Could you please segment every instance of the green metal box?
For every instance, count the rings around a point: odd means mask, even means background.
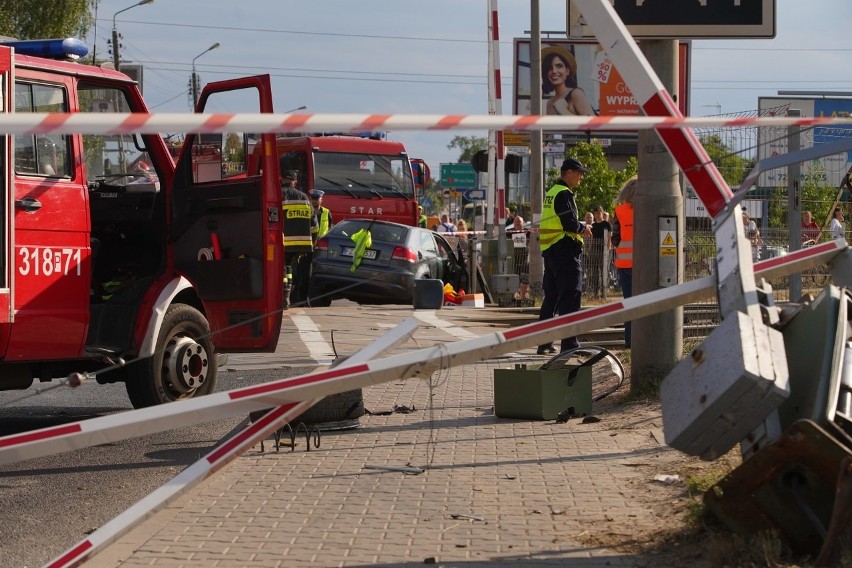
[[[590,366],[575,368],[568,367],[551,370],[541,370],[537,367],[519,365],[514,369],[494,369],[494,408],[496,417],[547,420],[556,419],[559,414],[572,407],[572,415],[581,415],[590,413],[592,408],[592,370]]]

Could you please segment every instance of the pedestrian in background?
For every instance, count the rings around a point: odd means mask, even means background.
[[[591,227],[592,239],[586,243],[589,248],[587,258],[588,258],[589,280],[592,295],[597,296],[603,296],[603,274],[605,269],[604,264],[605,250],[609,250],[610,240],[610,235],[612,231],[612,226],[609,221],[604,219],[604,211],[602,205],[597,205],[594,211],[593,216],[594,221]]]
[[[812,211],[805,211],[803,214],[801,233],[802,242],[805,243],[809,241],[811,245],[816,243],[820,232],[819,226],[813,219]]]
[[[529,240],[530,232],[525,226],[525,222],[522,216],[516,215],[513,221],[513,225],[507,229],[507,237],[512,241],[513,247],[513,255],[515,271],[519,278],[519,286],[518,291],[514,293],[514,299],[520,302],[524,302],[531,299],[529,291]]]
[[[638,182],[638,176],[633,176],[623,184],[617,197],[614,218],[612,225],[612,242],[615,249],[615,256],[614,263],[617,270],[619,284],[625,299],[632,296],[633,239],[634,214],[633,201],[636,186]],[[631,348],[631,322],[627,320],[624,324],[625,348]]]
[[[543,320],[579,311],[581,306],[583,271],[581,259],[584,237],[591,237],[591,226],[579,220],[574,194],[587,170],[576,158],[567,158],[561,165],[560,178],[548,191],[544,197],[540,227],[540,247],[544,262],[543,289],[544,295],[538,319]],[[561,351],[579,347],[576,337],[564,337],[561,342]],[[556,353],[553,343],[540,345],[537,350],[538,354]]]
[[[428,220],[428,217],[424,214],[422,206],[418,206],[418,226],[421,228],[426,228]]]
[[[444,233],[451,233],[451,234],[456,232],[456,227],[452,223],[448,214],[445,213],[440,216],[440,222],[437,228],[437,232]]]
[[[845,237],[845,228],[843,223],[844,219],[842,210],[840,207],[836,207],[833,212],[833,217],[829,228],[831,240],[841,239]]]

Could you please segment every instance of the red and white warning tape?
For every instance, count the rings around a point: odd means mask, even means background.
[[[748,118],[647,116],[624,117],[616,116],[488,115],[341,114],[274,114],[251,113],[220,114],[140,113],[13,113],[0,115],[0,132],[11,134],[115,134],[180,132],[215,133],[234,131],[288,133],[312,131],[415,130],[483,130],[541,131],[591,130],[616,131],[654,128],[659,129],[677,129],[701,127],[736,128],[750,126],[789,126],[852,125],[852,117],[770,117]]]

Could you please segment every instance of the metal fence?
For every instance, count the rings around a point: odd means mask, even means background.
[[[583,305],[604,303],[622,297],[613,260],[614,249],[608,245],[609,239],[592,239],[585,240],[582,258],[584,269]],[[529,277],[529,254],[539,254],[537,249],[526,246],[516,246],[520,242],[529,242],[517,240],[507,245],[507,260],[502,269],[518,276],[518,289],[492,292],[492,300],[501,307],[532,307],[540,304],[543,296],[540,281],[531,281]],[[708,230],[687,230],[685,237],[683,282],[715,274],[716,249],[714,233]],[[720,321],[715,296],[711,295],[705,301],[684,307],[684,339],[702,337]],[[786,254],[789,250],[789,234],[787,229],[765,229],[753,243],[753,260],[762,260]],[[484,241],[473,249],[479,249],[478,262],[486,282],[490,282],[499,269],[496,241]],[[819,267],[803,273],[801,277],[802,294],[819,292],[829,281],[829,276],[824,267]],[[800,298],[790,298],[790,276],[769,281],[775,302],[796,301]],[[847,240],[851,237],[847,231]],[[827,233],[822,240],[827,240]]]

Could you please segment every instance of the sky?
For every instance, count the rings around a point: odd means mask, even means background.
[[[144,65],[144,96],[152,112],[190,112],[188,85],[194,57],[202,83],[264,73],[272,76],[275,112],[286,112],[305,105],[310,113],[488,114],[488,4],[486,0],[431,0],[419,3],[389,0],[159,0],[115,14],[135,3],[131,0],[100,0],[96,26],[85,39],[99,59],[110,57],[107,44],[114,22],[122,38],[121,60]],[[779,90],[838,91],[852,94],[852,75],[849,71],[852,49],[847,27],[852,19],[852,3],[848,0],[777,0],[775,39],[693,40],[690,70],[690,115],[699,116],[754,111],[759,97],[776,96]],[[513,38],[528,38],[531,18],[529,0],[498,0],[503,114],[512,114]],[[388,138],[403,141],[411,156],[425,159],[434,173],[440,172],[440,163],[456,162],[460,151],[446,147],[454,136],[487,136],[486,131],[402,132],[390,132]],[[540,30],[555,32],[548,37],[564,39],[566,0],[540,0]],[[221,47],[204,53],[216,41]]]

